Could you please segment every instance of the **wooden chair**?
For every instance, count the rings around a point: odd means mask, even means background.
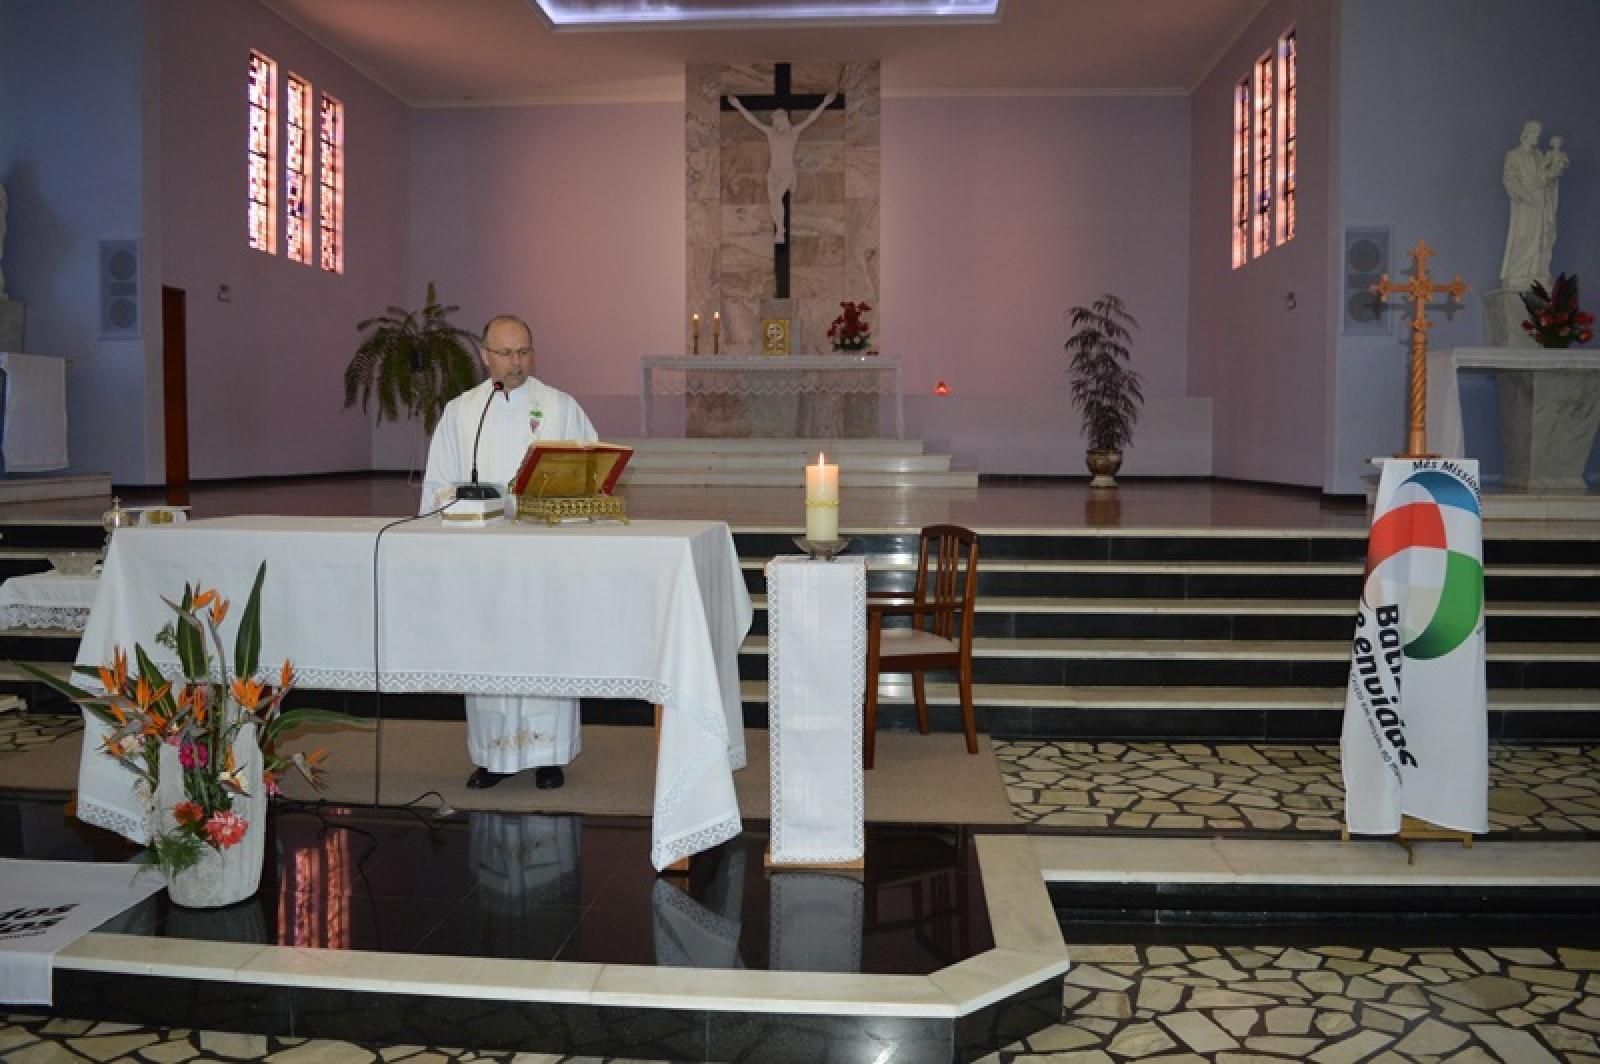
[[[967,749],[972,755],[978,751],[973,703],[971,655],[979,538],[975,532],[955,525],[933,525],[922,528],[915,586],[908,600],[905,593],[872,593],[868,606],[866,677],[864,724],[864,767],[871,770],[874,762],[879,673],[911,673],[920,733],[929,733],[924,672],[929,669],[957,671]],[[911,627],[885,627],[885,617],[909,616]]]

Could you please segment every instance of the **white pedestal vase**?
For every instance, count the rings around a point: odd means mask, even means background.
[[[244,819],[247,825],[243,840],[220,852],[208,844],[203,846],[198,864],[169,878],[168,893],[175,905],[193,908],[213,908],[230,905],[250,897],[258,890],[262,869],[268,801],[262,777],[262,758],[253,724],[239,730],[234,746],[235,760],[249,794],[234,796],[233,811]],[[177,747],[164,744],[160,751],[160,774],[152,816],[155,832],[165,833],[175,829],[174,806],[186,800],[183,784],[183,771]]]

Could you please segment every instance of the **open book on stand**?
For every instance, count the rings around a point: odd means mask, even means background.
[[[622,500],[611,493],[633,453],[633,448],[601,442],[591,443],[573,441],[538,441],[530,445],[512,482],[512,489],[518,498],[518,513],[553,523],[561,520],[607,517],[627,521]]]
[[[633,453],[633,448],[600,442],[592,443],[573,441],[538,441],[530,445],[512,482],[513,491],[520,497],[546,498],[609,495]]]

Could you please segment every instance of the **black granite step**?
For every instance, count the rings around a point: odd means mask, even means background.
[[[106,543],[106,532],[97,524],[38,522],[12,522],[0,521],[0,546],[13,549],[29,548],[99,550]]]

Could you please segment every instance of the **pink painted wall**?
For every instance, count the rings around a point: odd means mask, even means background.
[[[1065,365],[1066,307],[1090,302],[1108,290],[1121,296],[1141,323],[1132,350],[1154,407],[1173,399],[1185,409],[1186,371],[1189,103],[1184,97],[888,98],[883,113],[882,280],[882,349],[904,354],[909,427],[936,447],[987,473],[1083,473],[1080,418],[1070,407]],[[1203,405],[1174,417],[1143,417],[1128,456],[1128,472],[1208,473],[1209,430]],[[952,395],[935,400],[932,389],[943,379]]]
[[[355,411],[342,411],[342,372],[357,343],[356,323],[405,298],[409,214],[409,111],[403,104],[253,0],[162,0],[161,7],[160,133],[161,283],[187,289],[191,473],[202,478],[368,469],[372,462],[372,422]],[[280,251],[273,257],[247,248],[245,232],[245,66],[251,47],[278,60],[280,82],[292,70],[345,103],[347,128],[346,270],[342,276],[291,261]],[[221,284],[232,289],[231,303],[216,298]]]
[[[1332,373],[1333,344],[1330,303],[1330,141],[1337,6],[1318,0],[1272,0],[1228,50],[1192,96],[1191,217],[1189,353],[1190,391],[1214,400],[1214,472],[1222,477],[1322,486]],[[1232,87],[1292,24],[1297,29],[1301,71],[1298,236],[1238,269],[1231,269]]]
[[[1209,473],[1209,424],[1205,402],[1186,399],[1188,101],[1182,97],[1119,98],[893,99],[884,101],[880,347],[905,356],[908,428],[986,472],[1081,472],[1081,445],[1063,371],[1064,309],[1111,289],[1123,295],[1143,322],[1135,353],[1154,399],[1184,408],[1140,426],[1130,471]],[[540,376],[580,397],[604,437],[637,433],[637,358],[684,347],[683,107],[674,104],[584,105],[419,111],[413,121],[410,301],[433,279],[445,301],[462,305],[458,323],[475,328],[492,313],[507,310],[525,315],[534,327]],[[375,459],[384,468],[415,465],[421,430],[409,426],[379,433]],[[930,398],[939,378],[955,389],[947,400]],[[1007,413],[1006,431],[995,432],[997,407]]]
[[[680,351],[684,343],[682,313],[686,269],[682,103],[656,104],[540,106],[416,111],[413,118],[411,249],[407,302],[420,303],[428,281],[436,281],[441,301],[462,306],[455,323],[475,331],[494,313],[517,313],[531,324],[538,352],[536,375],[580,398],[603,438],[637,434],[638,359],[642,354]],[[380,432],[374,459],[380,468],[405,468],[416,464],[421,427],[408,425]]]

